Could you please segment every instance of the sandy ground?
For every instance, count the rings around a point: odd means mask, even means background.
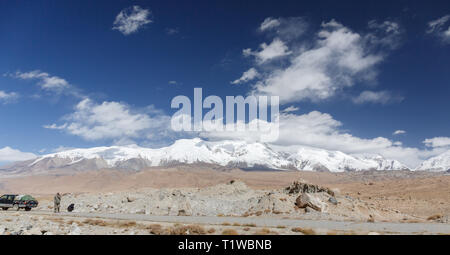
[[[450,234],[447,223],[450,213],[450,175],[422,172],[393,171],[341,173],[248,171],[236,170],[214,170],[202,168],[181,167],[183,168],[150,169],[138,172],[124,172],[109,170],[86,172],[68,176],[40,176],[0,179],[0,190],[4,193],[28,193],[38,198],[40,205],[34,213],[48,213],[52,206],[51,196],[56,192],[65,193],[62,209],[72,202],[76,204],[75,214],[58,216],[61,230],[57,228],[49,228],[53,219],[43,220],[48,225],[40,225],[38,229],[47,228],[44,232],[67,234],[80,232],[88,234],[147,234],[152,232],[141,224],[160,224],[163,234],[170,234],[178,227],[186,229],[187,224],[199,225],[204,229],[203,234],[209,228],[215,228],[214,233],[221,234],[226,228],[222,217],[241,217],[244,222],[238,222],[230,218],[229,226],[240,234],[254,234],[258,231],[282,234],[304,233],[291,229],[299,228],[321,234],[366,234],[373,232],[384,234],[394,234],[398,233],[417,234],[429,233],[438,234]],[[298,194],[287,194],[284,189],[296,180],[320,185],[336,192],[337,205],[331,204],[328,200],[330,196],[323,192],[317,195],[323,205],[323,211],[319,212],[312,210],[307,212],[295,206]],[[21,211],[17,212],[2,211],[0,218],[8,217],[6,223],[25,217],[28,222],[37,217],[57,217],[52,215],[40,216]],[[137,222],[137,226],[127,228],[111,226],[111,221],[120,219]],[[107,226],[97,226],[88,220],[99,214]],[[150,217],[172,217],[173,222],[158,221]],[[184,223],[179,221],[181,212],[192,219]],[[25,231],[29,225],[18,229],[3,230],[7,233]],[[196,216],[205,219],[220,219],[213,222],[193,220]],[[259,224],[249,230],[242,230],[250,227],[252,218]],[[74,222],[71,217],[77,215],[76,226],[65,226]],[[123,219],[123,215],[135,215],[136,217]],[[0,224],[0,232],[6,227]],[[231,184],[230,180],[238,180]]]

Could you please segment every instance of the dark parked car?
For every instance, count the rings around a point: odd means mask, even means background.
[[[21,195],[7,194],[0,197],[0,207],[4,210],[8,210],[9,208],[13,208],[14,210],[18,210],[22,208],[26,211],[30,211],[32,208],[37,207],[38,203],[36,199],[29,195]]]

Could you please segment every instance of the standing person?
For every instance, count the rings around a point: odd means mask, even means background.
[[[61,196],[59,192],[54,196],[54,213],[58,212],[58,213],[60,212],[60,208]]]

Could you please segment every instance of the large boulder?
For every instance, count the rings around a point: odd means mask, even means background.
[[[310,207],[311,208],[315,210],[320,212],[324,210],[325,206],[325,205],[318,196],[312,195],[314,194],[302,193],[301,195],[297,197],[296,202],[297,207],[302,208]]]

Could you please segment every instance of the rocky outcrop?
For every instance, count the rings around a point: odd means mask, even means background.
[[[305,183],[298,181],[294,181],[290,186],[286,187],[286,191],[290,194],[307,193],[317,193],[324,192],[334,197],[335,195],[334,191],[331,190],[331,189],[312,184]]]

